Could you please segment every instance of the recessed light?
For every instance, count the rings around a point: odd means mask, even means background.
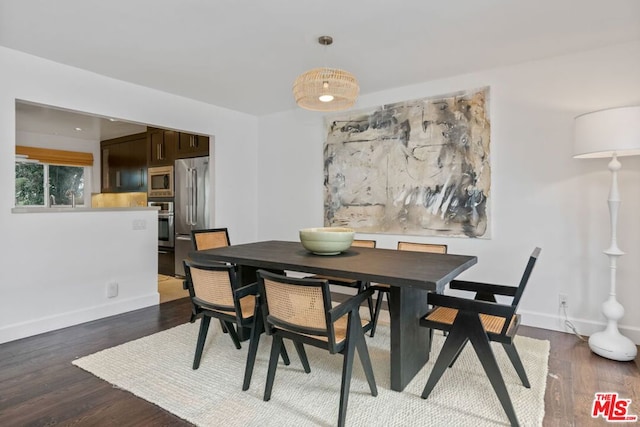
[[[116,122],[117,120],[113,118],[109,118],[109,121],[112,122]]]
[[[75,130],[78,131],[82,131],[82,128],[78,127],[76,127]]]

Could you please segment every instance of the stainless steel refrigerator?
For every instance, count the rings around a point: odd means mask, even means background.
[[[175,215],[174,219],[175,231],[175,275],[184,276],[183,260],[187,257],[188,253],[194,249],[191,240],[191,230],[209,228],[209,196],[210,192],[209,177],[209,156],[176,160],[174,167],[174,203]]]

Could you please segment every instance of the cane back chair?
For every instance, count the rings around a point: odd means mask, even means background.
[[[193,304],[198,310],[201,320],[193,364],[194,370],[199,368],[211,318],[217,318],[228,332],[237,349],[241,348],[240,340],[233,325],[251,329],[252,335],[263,333],[262,323],[255,322],[256,304],[257,282],[243,287],[238,287],[235,266],[214,262],[207,263],[188,260],[183,261],[186,276],[186,280]],[[245,383],[247,387],[251,377],[251,372],[249,368],[253,369],[253,359],[245,370]],[[290,364],[286,349],[282,346],[281,355],[286,365]],[[255,358],[255,352],[247,357]]]
[[[397,250],[406,251],[423,252],[445,254],[447,253],[447,245],[441,244],[416,243],[401,241],[397,243]],[[371,286],[374,290],[378,292],[373,316],[372,325],[369,336],[374,337],[375,332],[382,305],[383,297],[385,294],[388,302],[390,295],[390,285],[386,284],[376,284]]]
[[[530,385],[524,367],[514,344],[514,340],[520,323],[520,316],[516,311],[534,266],[541,252],[541,248],[534,248],[518,286],[507,286],[456,280],[450,281],[450,289],[455,289],[476,292],[475,298],[471,299],[432,293],[428,294],[428,302],[432,307],[420,321],[421,326],[449,332],[422,393],[423,400],[427,398],[447,368],[453,365],[466,344],[470,341],[511,424],[517,426],[518,421],[501,373],[490,345],[490,341],[501,343],[524,386],[529,389]],[[496,295],[511,297],[511,304],[501,304],[496,302]]]
[[[355,279],[345,278],[333,276],[319,275],[313,275],[306,278],[319,279],[324,279],[328,281],[330,285],[347,286],[345,287],[357,288],[360,293],[370,286],[369,282],[366,282]],[[354,239],[351,245],[353,247],[357,247],[376,248],[376,240]],[[373,299],[371,295],[367,300],[370,315],[370,319],[373,319],[374,309]]]
[[[324,279],[292,278],[260,270],[257,272],[262,314],[266,332],[273,337],[264,397],[265,402],[270,400],[277,366],[278,354],[285,338],[293,341],[304,367],[305,372],[310,373],[310,368],[303,344],[310,345],[327,350],[332,354],[339,353],[343,354],[342,380],[338,421],[338,426],[344,426],[345,422],[354,355],[356,348],[363,367],[372,395],[376,397],[377,391],[372,366],[364,336],[363,324],[369,323],[360,319],[359,306],[373,291],[366,290],[350,298],[336,307],[332,307],[328,280]]]

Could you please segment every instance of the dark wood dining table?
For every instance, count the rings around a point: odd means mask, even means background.
[[[299,242],[283,241],[263,241],[191,252],[188,257],[196,261],[219,261],[233,263],[239,266],[239,278],[242,285],[256,281],[255,270],[261,269],[302,272],[355,279],[370,282],[390,284],[390,376],[392,390],[402,391],[429,359],[429,330],[419,326],[419,319],[427,310],[427,292],[442,292],[447,283],[478,262],[475,256],[404,251],[376,248],[353,247],[337,255],[328,256],[316,255],[306,250]]]

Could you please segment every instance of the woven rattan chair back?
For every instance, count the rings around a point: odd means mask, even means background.
[[[264,282],[266,293],[266,299],[269,311],[269,315],[273,320],[293,326],[320,331],[322,331],[326,334],[327,328],[326,307],[324,303],[324,296],[322,283],[315,286],[303,286],[279,282],[274,280],[265,278]]]
[[[351,246],[355,247],[359,247],[376,248],[376,242],[377,241],[373,240],[354,239]]]
[[[397,250],[403,251],[424,252],[428,253],[447,254],[447,245],[441,244],[419,243],[400,241],[397,244]],[[383,297],[385,294],[387,297],[387,301],[389,301],[390,295],[390,286],[387,284],[375,284],[373,289],[378,291],[375,307],[372,318],[372,327],[370,331],[370,336],[374,337],[382,305]]]
[[[406,242],[400,241],[397,245],[398,250],[406,251],[423,252],[443,254],[447,254],[447,245],[441,244],[418,243],[410,242]]]
[[[233,289],[228,270],[211,270],[198,268],[192,266],[190,269],[190,274],[193,286],[194,293],[194,297],[203,302],[212,305],[229,307],[232,311],[234,306]]]
[[[227,228],[216,228],[218,229],[194,230],[192,232],[194,250],[203,250],[229,246],[230,244]]]

